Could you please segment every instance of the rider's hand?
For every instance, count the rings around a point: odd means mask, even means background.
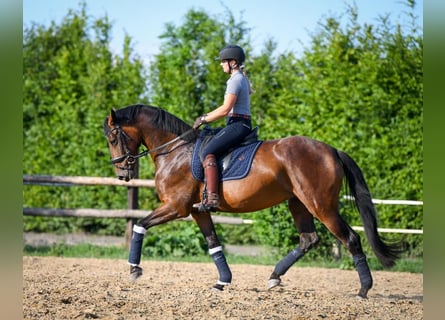
[[[193,125],[193,129],[197,130],[200,126],[207,123],[206,119],[205,121],[206,115],[202,115],[202,116],[197,117]]]

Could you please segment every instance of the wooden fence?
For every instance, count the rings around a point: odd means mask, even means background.
[[[82,217],[105,218],[122,218],[127,219],[127,223],[125,235],[127,249],[129,247],[133,226],[136,220],[144,217],[152,212],[138,209],[138,188],[155,188],[154,180],[134,179],[127,182],[119,180],[115,178],[101,177],[67,176],[35,175],[23,175],[23,185],[63,186],[96,185],[111,186],[120,186],[127,187],[127,209],[92,209],[88,208],[74,209],[50,208],[23,208],[23,214],[30,216],[67,217]],[[214,223],[227,224],[253,224],[253,220],[238,218],[239,217],[212,216]],[[373,203],[380,204],[424,205],[422,201],[392,200],[385,200],[373,199]],[[379,232],[403,233],[416,234],[423,234],[423,229],[401,229],[379,228]],[[363,227],[359,226],[352,226],[353,230],[363,231]],[[192,217],[188,217],[181,220],[187,221],[191,221]],[[350,199],[350,197],[345,196],[344,199]]]
[[[155,188],[154,180],[134,179],[127,182],[119,180],[115,178],[101,177],[67,176],[35,175],[23,175],[23,185],[61,186],[73,186],[86,185],[95,186],[99,185],[108,186],[120,186],[127,187],[127,209],[95,209],[87,208],[73,209],[51,208],[23,208],[23,214],[29,216],[66,217],[80,217],[103,218],[120,218],[127,219],[125,238],[127,248],[129,248],[134,223],[138,220],[150,214],[151,210],[138,210],[138,188],[144,187],[147,188]],[[247,224],[253,224],[252,220],[235,217],[219,216],[212,216],[212,219],[215,224],[230,224],[234,225]],[[190,216],[180,220],[187,221],[193,221]]]

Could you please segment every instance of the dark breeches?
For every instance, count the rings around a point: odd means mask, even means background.
[[[243,140],[251,131],[250,121],[246,119],[242,119],[239,121],[229,122],[227,126],[219,131],[212,139],[204,148],[202,154],[203,160],[208,154],[212,154],[218,157],[225,153],[230,149],[240,144]]]

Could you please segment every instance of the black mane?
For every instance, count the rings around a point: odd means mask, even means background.
[[[115,121],[116,125],[131,125],[135,123],[138,115],[142,113],[145,113],[150,122],[156,127],[162,130],[178,135],[180,135],[192,128],[192,127],[177,117],[158,107],[141,104],[135,104],[119,109],[115,111],[116,117]],[[189,135],[187,135],[190,140],[197,136],[194,132]],[[108,127],[106,124],[108,117],[105,121],[104,128]]]

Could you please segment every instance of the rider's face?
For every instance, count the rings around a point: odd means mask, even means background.
[[[230,73],[231,71],[230,65],[233,60],[221,60],[221,63],[220,63],[222,67],[224,72],[226,73]]]

